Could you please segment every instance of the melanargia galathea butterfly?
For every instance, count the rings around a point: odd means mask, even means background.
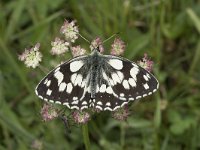
[[[54,69],[45,77],[41,81],[36,88],[35,93],[42,99],[49,102],[61,104],[66,106],[71,109],[76,109],[81,110],[89,108],[96,108],[102,110],[106,110],[113,111],[123,106],[129,102],[144,97],[153,93],[159,88],[159,84],[156,78],[150,73],[146,70],[134,63],[124,58],[110,55],[101,55],[98,49],[94,49],[90,55],[86,56],[82,56],[76,57],[60,65]]]

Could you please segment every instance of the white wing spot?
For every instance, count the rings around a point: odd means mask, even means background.
[[[78,97],[73,97],[73,100],[78,100]]]
[[[82,89],[85,85],[85,82],[87,81],[83,80],[81,84]]]
[[[112,103],[108,102],[107,101],[106,106],[111,106],[111,104]]]
[[[77,106],[72,106],[71,109],[75,109],[79,110],[79,107]]]
[[[56,68],[54,72],[56,72],[60,70],[60,67]]]
[[[116,73],[113,73],[112,76],[112,78],[114,82],[114,84],[120,83],[121,81]]]
[[[122,107],[128,103],[129,102],[122,102],[124,103],[120,106]]]
[[[146,75],[149,79],[151,78],[149,74],[147,72]]]
[[[70,103],[66,102],[62,104],[70,108],[69,104]]]
[[[59,87],[59,91],[61,92],[64,91],[67,85],[65,82],[62,82]]]
[[[44,84],[47,84],[48,80],[49,79],[45,79]]]
[[[128,83],[129,81],[129,83],[132,87],[136,87],[136,83],[134,79],[133,78],[129,78]]]
[[[100,92],[99,91],[99,87],[100,86],[96,85],[96,93]]]
[[[109,86],[106,90],[107,93],[110,94],[113,92],[112,88]]]
[[[116,106],[113,110],[115,110],[119,108],[120,108],[120,106]]]
[[[130,87],[127,80],[124,80],[123,83],[124,88],[126,89],[130,89]]]
[[[83,105],[87,105],[87,101],[83,101],[82,104]]]
[[[133,66],[137,68],[139,67],[136,65],[137,64],[132,63]]]
[[[113,110],[109,107],[105,107],[104,110],[108,110],[111,111]]]
[[[87,89],[88,93],[91,93],[91,87],[89,85]]]
[[[54,77],[58,80],[58,86],[63,80],[64,76],[60,71],[56,71],[58,72],[54,73]]]
[[[53,100],[49,100],[49,102],[54,103],[54,101]]]
[[[102,71],[103,78],[106,80],[108,79],[108,77],[105,72],[106,71]]]
[[[75,73],[71,75],[71,81],[75,86],[75,81],[77,77],[77,73]]]
[[[150,79],[145,75],[143,75],[143,78],[147,81]]]
[[[115,69],[120,70],[123,68],[123,64],[121,60],[117,59],[110,59],[108,63]]]
[[[147,83],[143,85],[145,89],[149,89],[149,87]]]
[[[77,85],[81,86],[82,80],[83,78],[81,74],[78,74],[76,77],[74,85],[76,86]]]
[[[147,96],[147,94],[143,94],[143,97]]]
[[[124,97],[124,93],[120,93],[120,97]]]
[[[130,97],[129,100],[134,100],[134,98]]]
[[[36,89],[35,91],[36,95],[38,95],[38,91]]]
[[[110,77],[109,79],[109,82],[111,86],[114,86],[115,84],[114,79],[113,81]]]
[[[98,105],[95,107],[100,110],[102,110],[102,107]]]
[[[49,80],[46,84],[48,88],[50,86],[51,82],[51,80]]]
[[[141,97],[141,96],[137,96],[136,99],[142,98]]]
[[[130,75],[132,76],[135,81],[137,81],[136,76],[138,74],[139,70],[138,68],[134,67],[130,70]]]
[[[59,101],[54,102],[57,104],[61,104],[61,102]]]
[[[83,61],[79,60],[81,61],[74,61],[70,63],[70,70],[71,72],[75,72],[79,70],[83,65],[84,64]]]
[[[78,100],[74,100],[74,102],[73,100],[71,104],[76,105],[78,104]]]
[[[103,93],[106,91],[106,85],[104,84],[102,84],[100,88],[100,92]]]
[[[46,94],[49,95],[51,95],[52,91],[53,90],[48,89]]]
[[[82,105],[81,110],[86,109],[89,107],[87,106],[83,106]]]
[[[122,72],[118,71],[117,70],[117,74],[121,82],[119,83],[121,83],[124,78],[124,76]]]
[[[71,92],[73,88],[72,84],[70,83],[68,83],[67,86],[67,90],[66,91],[67,93],[71,93]]]
[[[99,101],[98,100],[97,105],[103,105],[101,101]]]

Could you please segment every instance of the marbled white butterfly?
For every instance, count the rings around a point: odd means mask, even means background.
[[[49,102],[61,104],[66,106],[71,109],[76,109],[81,110],[89,108],[96,108],[100,110],[106,110],[113,111],[123,106],[129,102],[152,94],[159,88],[159,84],[156,78],[150,73],[146,70],[139,66],[135,63],[128,60],[124,58],[110,55],[103,55],[100,53],[98,47],[92,51],[90,55],[86,56],[82,56],[76,57],[60,65],[54,69],[45,77],[41,81],[36,88],[35,93],[42,99]]]

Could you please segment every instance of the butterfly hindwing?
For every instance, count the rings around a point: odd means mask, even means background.
[[[108,110],[112,111],[123,106],[129,102],[130,101],[144,97],[148,95],[150,95],[158,89],[159,84],[156,78],[150,73],[141,67],[136,64],[135,63],[123,58],[109,55],[107,55],[105,59],[107,63],[106,67],[102,68],[102,78],[107,81],[107,84],[100,84],[100,89],[96,96],[95,102],[94,106],[99,109],[104,110]]]

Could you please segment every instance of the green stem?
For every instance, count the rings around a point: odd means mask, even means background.
[[[121,131],[120,135],[121,133],[120,138],[121,150],[125,149],[124,148],[125,142],[125,132],[124,125],[121,121],[120,126],[120,131]]]
[[[86,123],[87,124],[83,124],[82,127],[83,138],[85,147],[86,150],[90,150],[90,143],[88,129],[88,124]]]

